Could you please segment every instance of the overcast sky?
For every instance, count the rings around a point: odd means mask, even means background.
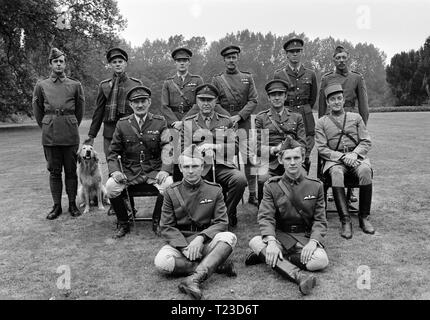
[[[128,26],[122,33],[123,38],[134,46],[138,46],[147,39],[167,39],[170,35],[181,34],[187,39],[196,36],[204,36],[208,42],[222,38],[225,34],[246,29],[256,32],[268,33],[269,31],[277,35],[284,35],[291,32],[304,33],[310,38],[325,38],[331,36],[337,39],[345,39],[355,44],[361,42],[372,43],[387,54],[387,62],[396,53],[419,48],[430,34],[430,0],[376,0],[372,1],[338,0],[193,0],[117,0],[121,13],[128,20]]]

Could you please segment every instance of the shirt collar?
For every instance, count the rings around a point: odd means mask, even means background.
[[[336,73],[337,73],[341,75],[346,76],[349,72],[349,70],[347,66],[344,71],[342,71],[336,68]]]
[[[193,184],[188,181],[184,178],[183,181],[183,183],[186,188],[195,189],[201,185],[203,179],[201,178],[195,183]]]
[[[134,115],[136,120],[139,125],[139,120],[142,119],[135,114]],[[146,113],[146,115],[142,118],[143,124],[145,122],[148,115],[148,113]]]
[[[233,70],[231,70],[227,68],[226,70],[226,74],[235,74],[239,73],[239,72],[238,68],[237,68]]]
[[[52,72],[50,76],[51,80],[54,82],[56,82],[58,79],[61,83],[62,82],[64,81],[66,77],[65,73],[60,74],[62,75],[57,75],[56,73]]]
[[[292,178],[288,176],[286,172],[285,172],[282,178],[284,181],[290,184],[297,184],[297,185],[304,179],[304,175],[303,172],[300,172],[299,176],[295,179]]]
[[[297,67],[298,68],[294,68],[289,62],[288,64],[289,68],[293,71],[295,70],[299,71],[302,65],[302,63],[300,62]]]
[[[183,75],[179,74],[179,72],[177,72],[178,79],[179,78],[180,78],[184,80],[185,80],[186,76],[187,78],[188,72],[188,71]]]

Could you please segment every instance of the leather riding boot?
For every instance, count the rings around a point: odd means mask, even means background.
[[[152,221],[152,228],[153,232],[157,235],[160,235],[160,227],[159,222],[160,224],[161,213],[164,197],[163,195],[159,194],[157,197],[154,208],[153,212]]]
[[[273,269],[277,272],[284,277],[297,284],[299,287],[300,292],[304,295],[307,295],[311,293],[313,288],[316,286],[316,278],[312,275],[308,275],[301,270],[296,266],[290,262],[285,259],[284,260],[278,259],[276,264]],[[260,259],[265,261],[266,252],[266,248],[263,248],[259,254]]]
[[[334,200],[340,219],[342,227],[341,228],[341,236],[346,239],[352,239],[352,224],[350,214],[349,212],[345,194],[345,187],[332,187]]]
[[[237,217],[237,213],[236,209],[230,211],[233,211],[228,213],[229,226],[233,228],[237,226],[237,221],[238,223]]]
[[[248,266],[259,264],[265,261],[265,256],[263,260],[259,258],[261,257],[254,252],[252,250],[247,256],[245,260],[245,265]]]
[[[301,261],[301,252],[296,252],[289,255],[288,255],[287,259],[292,263],[298,267],[303,270],[307,270],[306,264],[303,264]]]
[[[217,267],[216,271],[215,272],[219,274],[224,274],[229,277],[236,277],[237,275],[233,261],[229,259],[227,259],[227,260]]]
[[[128,233],[130,232],[130,225],[128,221],[118,221],[118,228],[116,232],[113,237],[115,239],[117,239],[123,237]]]
[[[374,234],[375,230],[370,222],[369,218],[372,198],[372,184],[360,186],[359,193],[359,225],[363,232],[369,234]]]
[[[358,200],[357,198],[354,194],[354,189],[352,188],[348,188],[347,191],[347,196],[346,196],[348,201],[352,203],[353,202],[357,202]]]
[[[252,204],[250,205],[258,206],[258,200],[256,196],[256,193],[250,193],[248,199],[248,203]]]
[[[224,242],[220,241],[216,245],[212,251],[206,256],[203,259],[196,268],[192,275],[189,276],[179,284],[179,289],[180,291],[189,295],[196,300],[201,300],[202,294],[200,286],[202,282],[209,278],[212,274],[229,256],[232,252],[232,247],[228,244]]]
[[[111,205],[113,208],[116,214],[118,223],[118,229],[113,238],[120,238],[124,236],[128,233],[130,232],[130,228],[127,209],[124,200],[122,196],[121,196],[114,198],[110,198]]]
[[[57,218],[62,213],[62,209],[61,204],[54,204],[53,208],[51,210],[48,214],[46,218],[49,220],[52,220]]]
[[[257,184],[258,190],[258,206],[259,206],[262,200],[263,196],[263,191],[264,183],[259,183]]]
[[[195,270],[198,265],[198,262],[188,260],[187,258],[183,257],[174,257],[175,263],[174,268],[171,274],[174,276],[188,276],[192,274]]]
[[[68,211],[72,217],[77,217],[81,215],[81,213],[77,207],[75,201],[71,201],[70,200],[69,205]]]

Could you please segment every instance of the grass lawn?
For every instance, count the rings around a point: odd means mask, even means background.
[[[302,297],[295,285],[285,280],[265,265],[246,267],[243,262],[248,250],[248,241],[259,232],[256,222],[257,209],[247,204],[238,206],[239,225],[235,232],[238,237],[238,244],[232,256],[238,271],[238,277],[232,279],[215,273],[203,286],[205,299],[430,299],[430,243],[428,239],[430,232],[429,210],[430,206],[430,137],[428,133],[430,113],[372,113],[370,119],[369,128],[373,142],[370,158],[374,169],[374,190],[371,217],[377,232],[374,236],[365,235],[358,227],[357,217],[353,217],[354,237],[349,241],[340,237],[337,213],[331,213],[328,218],[329,225],[326,248],[330,261],[328,269],[317,273],[318,285],[311,296]],[[149,222],[141,222],[126,238],[119,240],[111,239],[115,226],[115,218],[95,208],[88,214],[75,219],[65,212],[57,220],[49,221],[44,218],[52,205],[45,161],[41,144],[41,130],[36,128],[0,130],[0,217],[0,299],[163,299],[168,300],[189,299],[178,291],[177,286],[180,280],[159,275],[152,264],[155,254],[163,244],[163,240],[154,236]],[[65,265],[71,268],[71,290],[57,289],[58,268]],[[357,270],[361,266],[368,266],[370,273],[370,289],[359,289],[357,285],[360,275]],[[151,215],[153,199],[137,199],[138,214]],[[89,121],[84,121],[80,129],[82,142],[88,131]],[[311,175],[315,177],[316,152],[314,148]],[[97,137],[95,147],[102,154],[102,138]],[[67,211],[67,198],[63,187],[63,211]],[[106,164],[103,159],[102,168],[106,177]]]

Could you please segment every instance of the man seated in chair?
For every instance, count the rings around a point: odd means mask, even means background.
[[[167,122],[163,116],[153,114],[148,111],[151,101],[151,92],[149,88],[142,86],[137,86],[128,91],[127,98],[134,113],[121,119],[117,123],[109,149],[108,162],[109,178],[106,184],[107,193],[118,220],[118,229],[113,238],[119,238],[124,236],[130,231],[129,220],[126,202],[126,187],[139,185],[159,192],[155,206],[153,220],[153,230],[157,232],[163,197],[163,190],[173,182],[171,175],[172,165],[163,163],[161,156],[162,149],[168,142]]]
[[[348,239],[352,239],[352,223],[346,199],[344,179],[346,174],[349,173],[356,175],[359,181],[359,225],[365,233],[374,234],[375,230],[369,220],[372,195],[372,171],[369,158],[366,156],[371,147],[371,143],[370,136],[361,116],[358,113],[344,112],[344,105],[345,101],[342,86],[336,83],[327,86],[324,92],[330,113],[317,120],[316,127],[316,135],[315,139],[319,156],[325,161],[323,167],[323,174],[330,174],[334,200],[341,222],[341,237]]]
[[[284,277],[298,284],[300,292],[305,295],[310,294],[316,283],[316,278],[303,272],[302,270],[313,271],[324,269],[328,264],[328,258],[323,246],[324,237],[327,231],[327,225],[324,200],[324,192],[322,183],[318,180],[311,179],[306,176],[305,170],[302,166],[306,150],[295,140],[288,138],[279,152],[278,160],[284,167],[285,171],[283,175],[270,178],[264,185],[262,201],[260,205],[257,218],[261,235],[251,239],[249,245],[252,251],[245,260],[245,265],[253,265],[258,263],[265,262]]]
[[[278,79],[270,81],[266,84],[265,89],[269,99],[270,104],[270,108],[261,112],[256,116],[255,125],[257,132],[257,155],[263,160],[259,169],[258,182],[258,202],[260,203],[263,197],[263,185],[270,177],[283,175],[284,171],[284,166],[278,160],[278,153],[287,137],[291,137],[297,141],[306,149],[306,140],[305,129],[302,115],[290,112],[284,105],[287,98],[288,83],[283,80]],[[268,144],[262,141],[263,130],[267,130],[268,138]]]
[[[160,224],[162,235],[168,243],[156,255],[154,262],[158,270],[166,274],[177,276],[188,276],[179,286],[180,291],[188,294],[195,299],[201,299],[202,293],[199,285],[208,278],[213,272],[224,273],[231,277],[236,275],[232,262],[227,260],[236,244],[236,236],[232,233],[227,231],[228,227],[228,217],[221,187],[216,183],[207,181],[202,179],[202,174],[204,167],[204,159],[200,150],[194,145],[190,145],[179,157],[179,168],[183,175],[182,181],[173,183],[170,187],[166,189]]]
[[[205,179],[214,180],[222,186],[229,219],[229,225],[234,228],[237,224],[237,207],[242,197],[247,184],[246,176],[234,165],[234,157],[238,152],[239,146],[233,126],[232,120],[227,116],[214,111],[219,93],[215,86],[208,84],[204,84],[196,88],[196,102],[201,112],[197,114],[185,117],[182,132],[182,142],[184,147],[189,146],[191,143],[198,144],[198,148],[205,154],[205,163],[202,175]]]

